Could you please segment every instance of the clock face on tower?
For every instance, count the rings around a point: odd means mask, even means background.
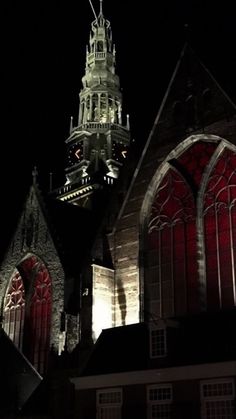
[[[73,166],[73,165],[77,164],[83,160],[83,142],[81,141],[79,142],[74,144],[70,146],[68,156],[69,162],[69,166]]]
[[[112,152],[112,158],[117,161],[122,162],[127,156],[127,146],[122,143],[113,143]]]

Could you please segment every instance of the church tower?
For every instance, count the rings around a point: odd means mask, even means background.
[[[116,52],[113,42],[110,22],[103,15],[102,0],[100,0],[100,11],[98,17],[94,11],[95,19],[92,23],[89,41],[86,51],[86,61],[85,74],[82,79],[82,89],[79,94],[80,100],[79,112],[77,125],[73,125],[73,118],[71,118],[70,134],[66,141],[67,151],[66,184],[57,191],[58,199],[89,208],[93,207],[93,199],[99,190],[105,191],[113,185],[118,177],[120,169],[125,159],[130,140],[128,115],[126,125],[122,125],[122,97],[119,79],[115,72]]]

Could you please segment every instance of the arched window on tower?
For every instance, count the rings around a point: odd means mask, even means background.
[[[85,106],[85,102],[84,98],[81,102],[80,106],[79,121],[79,126],[82,122],[83,124],[84,118]]]
[[[91,120],[91,116],[90,101],[90,96],[88,96],[86,100],[86,105],[84,113],[84,120],[83,118],[84,123],[89,122]]]
[[[99,121],[99,117],[98,100],[98,94],[94,93],[92,96],[92,122],[97,122]]]
[[[97,41],[97,52],[103,52],[103,41]]]
[[[103,93],[102,93],[100,97],[100,122],[102,123],[106,123],[108,119],[108,101],[107,94]]]

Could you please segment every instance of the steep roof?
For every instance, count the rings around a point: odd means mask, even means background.
[[[41,191],[37,184],[33,183],[28,193],[21,211],[21,218],[27,212],[27,218],[31,212],[33,217],[36,218],[36,214],[33,209],[35,206],[40,208],[47,227],[64,268],[65,272],[69,275],[74,274],[78,274],[86,263],[96,232],[97,226],[97,220],[92,212],[84,208],[61,201]],[[26,227],[27,229],[27,219],[26,222]],[[29,248],[32,246],[29,243]]]
[[[0,392],[1,396],[0,413],[1,418],[1,413],[8,412],[9,407],[19,409],[21,409],[41,382],[42,378],[31,364],[17,348],[11,340],[6,334],[3,329],[0,329]]]
[[[233,120],[232,124],[236,125],[235,121],[236,113],[236,106],[227,94],[220,86],[211,73],[200,60],[197,55],[187,43],[181,51],[180,57],[177,63],[164,96],[149,136],[143,148],[142,153],[138,162],[127,193],[119,213],[117,221],[121,218],[128,200],[135,184],[141,175],[147,182],[143,184],[143,189],[148,185],[157,167],[159,162],[163,160],[173,148],[186,138],[195,133],[218,134],[235,144],[236,141],[232,127],[229,130],[229,121]],[[142,170],[145,164],[149,165],[149,172],[143,175]]]
[[[96,219],[90,211],[81,207],[63,202],[49,196],[43,196],[37,191],[40,203],[43,210],[51,233],[65,269],[69,273],[78,272],[84,264],[87,259],[96,232],[97,224]]]

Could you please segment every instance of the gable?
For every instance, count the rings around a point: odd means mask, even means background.
[[[176,146],[191,135],[205,133],[208,135],[217,135],[225,139],[234,143],[236,142],[236,106],[219,85],[211,74],[188,45],[185,45],[181,53],[180,58],[176,66],[152,129],[144,147],[122,206],[118,215],[117,224],[124,213],[128,200],[143,196],[146,191],[147,185],[154,174],[158,166]]]
[[[50,334],[50,342],[47,346],[53,346],[57,348],[59,344],[60,326],[60,316],[64,309],[64,285],[65,275],[58,251],[50,231],[50,227],[44,214],[41,203],[34,186],[32,186],[24,204],[15,233],[11,241],[0,269],[0,302],[2,309],[7,307],[7,301],[13,299],[15,302],[15,286],[20,286],[22,297],[22,310],[24,310],[27,298],[33,298],[33,290],[41,295],[40,289],[41,285],[45,286],[47,281],[50,286],[42,289],[50,288],[50,295],[52,292],[52,302],[49,303],[47,316],[51,316],[52,326]],[[6,316],[6,321],[11,325],[11,319]],[[21,348],[21,339],[18,339],[17,344]],[[26,272],[21,267],[27,264]],[[15,304],[10,309],[15,310]],[[43,282],[42,283],[37,285],[37,281]],[[36,261],[32,266],[31,261]],[[39,275],[42,270],[42,276]],[[41,304],[38,301],[37,306]],[[15,329],[17,332],[17,324]]]
[[[202,64],[187,45],[183,50],[167,90],[155,122],[135,171],[129,188],[110,237],[114,252],[115,274],[118,294],[120,301],[126,301],[122,306],[118,304],[116,313],[117,325],[138,321],[144,318],[145,310],[143,303],[144,291],[142,277],[145,265],[144,255],[140,254],[140,214],[144,199],[150,201],[152,192],[149,186],[155,173],[162,174],[159,169],[172,151],[178,150],[181,155],[181,148],[185,141],[190,141],[197,137],[214,138],[224,139],[235,144],[236,138],[236,117],[235,106],[219,86],[209,72]]]

